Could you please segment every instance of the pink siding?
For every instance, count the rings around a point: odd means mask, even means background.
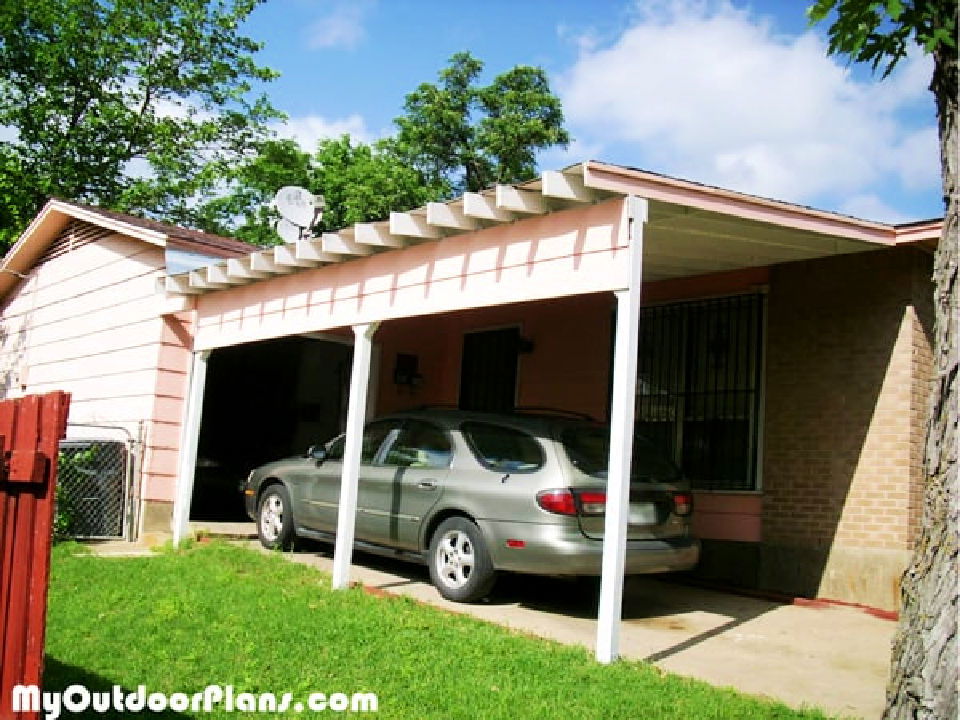
[[[155,400],[151,414],[151,431],[147,451],[149,462],[144,463],[145,485],[149,490],[148,499],[174,501],[178,453],[189,371],[193,328],[193,312],[183,312],[164,316],[160,334],[161,342],[157,350],[157,371],[155,389]]]
[[[158,474],[152,464],[157,461],[163,470],[169,465],[169,458],[155,453],[158,447],[169,452],[168,416],[179,416],[182,393],[170,370],[177,370],[176,361],[158,365],[158,357],[182,359],[183,348],[166,350],[161,296],[156,286],[165,264],[163,248],[120,235],[110,235],[36,265],[27,278],[7,299],[0,312],[0,389],[4,396],[65,390],[73,394],[69,422],[123,426],[136,438],[143,424],[146,431],[143,497],[150,500],[168,500],[174,497],[168,483],[153,481]],[[189,333],[179,339],[189,342]],[[97,432],[85,427],[84,434]]]

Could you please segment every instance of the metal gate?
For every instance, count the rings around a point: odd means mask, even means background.
[[[136,527],[136,511],[137,503],[135,495],[136,444],[130,435],[122,440],[112,437],[71,438],[60,442],[56,522],[58,535],[80,539],[134,539]],[[91,430],[123,429],[84,425]]]
[[[675,460],[696,489],[744,492],[757,489],[758,456],[763,360],[764,295],[754,294],[653,306],[641,309],[636,416],[637,428]]]

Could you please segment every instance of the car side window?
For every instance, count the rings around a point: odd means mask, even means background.
[[[378,459],[378,455],[384,443],[399,427],[399,421],[381,421],[372,423],[365,428],[363,435],[361,453],[361,464],[374,464]],[[327,447],[327,461],[342,461],[345,449],[346,435],[341,435],[330,443]]]
[[[400,421],[385,420],[372,423],[365,428],[363,436],[361,452],[361,464],[373,464],[378,463],[380,451],[386,440],[399,429]]]
[[[545,461],[544,451],[538,440],[531,435],[510,427],[483,422],[468,421],[463,423],[460,428],[463,435],[478,461],[484,466],[496,472],[516,473],[533,472],[541,468]]]
[[[342,435],[331,441],[327,446],[327,455],[326,459],[329,461],[342,461],[344,452],[346,435]]]
[[[452,456],[452,447],[446,434],[439,428],[429,423],[417,420],[408,420],[387,452],[383,462],[385,465],[416,468],[443,468],[449,466]]]

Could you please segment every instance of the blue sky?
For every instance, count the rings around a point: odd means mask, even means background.
[[[365,141],[392,133],[392,119],[401,113],[404,96],[423,81],[433,82],[451,54],[465,49],[486,63],[486,80],[518,64],[542,65],[561,100],[574,141],[566,151],[550,150],[540,156],[541,169],[556,169],[588,158],[607,161],[877,220],[900,222],[942,216],[934,102],[927,88],[933,63],[918,52],[882,83],[865,69],[825,56],[824,28],[807,28],[804,0],[725,2],[715,0],[476,0],[267,0],[250,18],[244,32],[266,44],[257,59],[282,75],[263,89],[290,120],[277,130],[311,149],[318,138],[347,132]]]

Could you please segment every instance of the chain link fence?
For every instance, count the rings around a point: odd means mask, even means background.
[[[130,443],[113,439],[79,439],[61,441],[58,470],[57,513],[58,533],[63,536],[81,539],[129,538],[133,462]]]

